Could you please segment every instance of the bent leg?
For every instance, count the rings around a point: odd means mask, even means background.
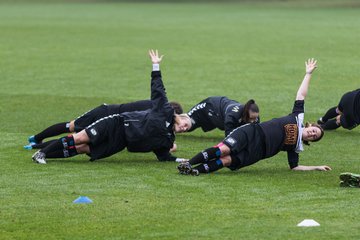
[[[70,123],[68,122],[61,122],[63,123],[58,123],[51,126],[45,129],[41,132],[35,135],[34,136],[35,141],[38,143],[42,142],[45,138],[56,136],[65,133],[69,133],[71,132],[69,128],[70,127]]]
[[[337,108],[338,107],[333,107],[329,109],[321,119],[325,124],[329,119],[335,118],[338,115]]]
[[[336,121],[337,125],[339,125],[340,127],[341,123],[341,115],[339,115],[336,117]]]
[[[46,155],[47,158],[65,158],[74,156],[78,154],[89,153],[90,153],[90,149],[88,145],[86,144],[83,144],[75,146],[75,150],[74,151],[67,149],[59,149],[52,152],[48,152]]]
[[[89,143],[90,141],[90,139],[88,135],[85,130],[83,130],[78,133],[72,135],[75,143],[75,145],[80,145],[85,143]]]
[[[71,132],[75,132],[75,120],[71,120],[69,124],[69,131]]]
[[[189,160],[189,162],[192,166],[193,165],[201,163],[204,163],[213,159],[218,158],[223,155],[228,154],[230,151],[229,147],[221,143],[215,146],[204,150],[199,153]]]
[[[328,121],[324,124],[322,126],[323,129],[326,130],[334,130],[340,127],[340,120],[338,123],[337,117],[336,119],[332,119]]]
[[[232,161],[232,159],[230,155],[228,155],[220,158],[224,167],[227,167],[231,165]]]
[[[201,164],[193,168],[199,171],[199,173],[208,173],[216,171],[224,167],[229,166],[230,166],[231,162],[231,157],[228,155],[215,160],[210,161],[206,163]]]
[[[58,140],[51,140],[49,141],[37,144],[32,145],[32,149],[40,149],[44,148],[54,142]]]
[[[88,143],[90,141],[88,136],[85,130],[82,131],[76,134],[66,136],[59,139],[50,144],[44,148],[39,151],[43,153],[47,156],[55,156],[61,158],[65,158],[74,156],[78,154],[76,147],[76,145],[80,145]],[[63,150],[63,155],[59,157],[59,153]]]
[[[90,154],[90,148],[88,144],[83,144],[79,145],[76,145],[76,150],[78,154],[82,154],[84,153],[86,154]]]

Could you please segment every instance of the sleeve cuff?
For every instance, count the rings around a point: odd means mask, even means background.
[[[152,66],[152,70],[155,71],[160,71],[160,65],[158,64],[153,64]]]

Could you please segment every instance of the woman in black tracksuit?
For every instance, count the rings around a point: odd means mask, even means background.
[[[105,103],[83,114],[74,120],[67,122],[63,122],[51,125],[45,129],[38,133],[28,138],[29,144],[24,146],[25,149],[40,149],[45,147],[49,144],[55,140],[43,142],[44,139],[66,133],[70,133],[79,132],[84,129],[92,123],[100,119],[110,115],[119,114],[127,112],[140,111],[144,111],[152,108],[152,100],[142,100],[133,102],[120,104],[113,104],[109,105]],[[170,102],[170,104],[174,109],[176,114],[182,114],[183,112],[182,108],[180,104],[176,102]]]
[[[174,132],[182,132],[186,123],[176,114],[168,101],[159,68],[159,64],[162,58],[155,52],[152,49],[149,54],[153,63],[153,70],[151,74],[151,96],[152,108],[144,111],[127,112],[120,114],[109,115],[94,122],[78,133],[70,135],[61,138],[35,153],[32,158],[35,163],[46,164],[46,158],[65,158],[84,153],[88,154],[92,160],[104,158],[112,155],[126,148],[131,152],[147,152],[154,151],[159,161],[175,161],[176,157],[172,156],[169,151],[173,146],[175,138]]]
[[[322,126],[324,130],[331,130],[339,128],[341,126],[346,129],[350,130],[354,128],[360,124],[360,89],[348,92],[343,95],[338,105],[329,109],[324,116],[319,119],[318,122]]]
[[[227,136],[231,131],[240,126],[249,123],[256,123],[260,122],[259,115],[259,109],[257,105],[254,100],[250,100],[244,105],[236,101],[229,99],[224,96],[213,96],[205,99],[191,108],[191,110],[186,114],[190,117],[191,125],[188,131],[190,132],[200,127],[204,132],[210,131],[216,128],[225,131],[225,136]]]
[[[209,148],[201,152],[188,161],[181,163],[178,167],[179,173],[184,174],[197,175],[200,173],[208,173],[220,169],[224,166],[234,170],[253,164],[263,159],[271,157],[282,151],[287,151],[289,165],[292,170],[319,170],[326,171],[332,169],[327,166],[304,166],[298,164],[299,154],[303,149],[303,143],[308,144],[309,141],[319,141],[323,135],[323,131],[319,125],[311,125],[303,127],[304,111],[304,100],[307,93],[312,72],[316,69],[316,61],[310,58],[306,63],[306,74],[298,91],[292,113],[286,116],[257,124],[248,124],[237,128],[227,136],[224,140],[214,147]]]

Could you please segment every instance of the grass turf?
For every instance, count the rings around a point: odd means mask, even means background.
[[[282,153],[277,156],[236,172],[223,169],[217,173],[195,177],[178,176],[175,163],[157,163],[153,154],[131,154],[124,152],[91,164],[84,155],[65,160],[55,160],[44,166],[33,164],[30,159],[32,153],[22,149],[28,136],[53,123],[69,120],[102,103],[118,103],[148,98],[151,65],[146,52],[148,48],[158,48],[166,55],[161,66],[169,99],[180,101],[187,109],[209,95],[225,95],[243,102],[252,97],[260,104],[262,121],[289,113],[298,87],[304,74],[304,59],[315,56],[319,61],[319,68],[314,74],[306,104],[306,119],[314,121],[329,107],[336,105],[343,93],[359,87],[359,30],[360,25],[359,10],[352,1],[334,1],[318,7],[304,1],[291,3],[170,4],[94,3],[85,4],[59,3],[53,4],[5,3],[0,5],[0,102],[1,164],[0,239],[239,239],[358,239],[359,191],[355,189],[342,189],[338,187],[338,174],[345,171],[359,172],[359,129],[348,131],[342,129],[327,133],[322,141],[307,148],[301,155],[301,163],[306,165],[329,164],[334,170],[330,172],[292,172],[288,170],[286,154]],[[215,131],[207,134],[197,131],[177,136],[178,156],[187,158],[223,139],[223,132]],[[295,225],[305,218],[316,219],[322,226],[315,228],[299,228]],[[75,205],[71,202],[81,195],[86,195],[95,202],[89,205]]]

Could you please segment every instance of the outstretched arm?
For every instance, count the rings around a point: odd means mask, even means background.
[[[306,69],[306,73],[304,78],[299,88],[297,93],[296,100],[304,100],[308,92],[308,89],[311,78],[313,72],[317,67],[317,62],[313,57],[312,59],[308,59],[305,63]]]
[[[303,171],[309,171],[314,170],[323,171],[327,171],[332,170],[329,166],[323,165],[325,166],[311,166],[299,165],[296,167],[292,168],[292,170]]]
[[[159,56],[158,50],[155,50],[155,51],[151,49],[150,51],[149,49],[149,55],[151,60],[153,64],[159,64],[161,62],[164,55]]]
[[[299,154],[293,151],[288,151],[288,159],[289,165],[291,170],[300,171],[309,171],[314,170],[323,171],[327,171],[332,170],[331,167],[325,165],[321,166],[312,166],[298,165],[299,155]]]
[[[164,106],[167,104],[172,109],[168,103],[168,101],[163,83],[161,74],[159,64],[162,61],[163,55],[159,56],[158,50],[149,50],[149,54],[151,62],[152,62],[153,68],[151,75],[151,99],[153,104],[153,108],[151,108],[155,111],[164,111]]]

